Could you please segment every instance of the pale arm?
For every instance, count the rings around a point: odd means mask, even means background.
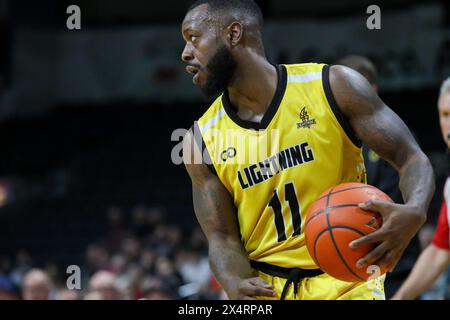
[[[409,300],[417,298],[421,294],[432,287],[441,274],[446,270],[450,262],[450,251],[439,248],[432,244],[430,244],[421,254],[408,277],[393,297],[392,300]]]

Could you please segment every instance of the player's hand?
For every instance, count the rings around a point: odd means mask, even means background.
[[[236,293],[232,295],[240,300],[256,300],[258,296],[267,297],[277,297],[277,293],[273,290],[273,286],[259,277],[251,278],[240,280],[236,287]]]
[[[383,224],[380,229],[370,234],[353,241],[349,244],[351,248],[357,248],[366,244],[378,244],[378,246],[357,262],[357,267],[362,268],[372,265],[376,265],[381,268],[386,268],[392,272],[410,241],[424,223],[426,218],[425,213],[419,211],[415,208],[410,206],[381,201],[372,200],[359,205],[361,209],[378,213],[382,216]]]

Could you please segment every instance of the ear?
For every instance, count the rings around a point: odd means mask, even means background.
[[[228,26],[227,31],[227,39],[229,42],[231,46],[237,46],[241,40],[242,38],[244,29],[242,24],[239,22],[235,21]]]

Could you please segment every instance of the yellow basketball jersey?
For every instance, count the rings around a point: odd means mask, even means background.
[[[250,259],[289,268],[317,268],[307,251],[303,231],[307,211],[310,206],[326,189],[344,182],[366,182],[366,177],[360,143],[354,134],[347,120],[336,105],[329,84],[329,66],[320,64],[312,64],[282,65],[277,66],[278,78],[278,86],[272,102],[260,123],[246,122],[237,116],[235,108],[231,105],[227,92],[218,98],[199,120],[195,127],[200,132],[209,157],[212,162],[211,168],[231,194],[236,208],[242,241]]]

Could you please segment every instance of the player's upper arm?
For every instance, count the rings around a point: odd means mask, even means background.
[[[338,106],[347,117],[354,131],[359,139],[370,148],[392,164],[395,168],[399,169],[406,159],[415,154],[421,153],[420,149],[406,125],[378,96],[366,79],[357,72],[347,67],[341,66],[332,66],[330,69],[330,86],[335,99]]]
[[[235,207],[231,196],[220,180],[202,160],[201,144],[195,141],[192,131],[189,131],[183,141],[183,160],[192,182],[193,197],[194,209],[198,220],[208,240],[217,239],[230,238],[236,241],[240,241]]]

